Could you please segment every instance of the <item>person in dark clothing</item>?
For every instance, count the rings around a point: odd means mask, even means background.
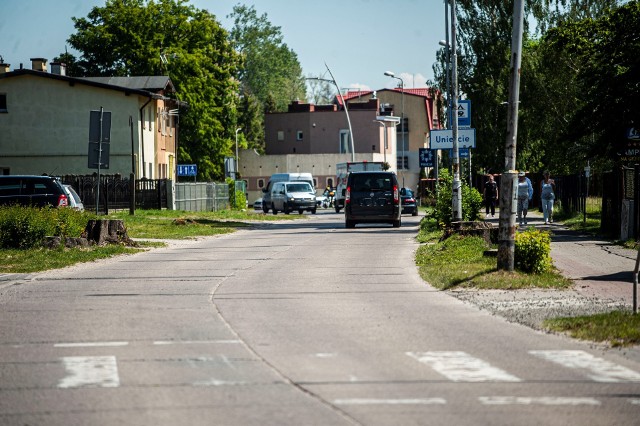
[[[485,213],[488,218],[489,212],[493,218],[495,215],[495,208],[497,203],[498,197],[498,189],[497,184],[494,179],[493,175],[489,174],[488,179],[484,186],[483,195],[485,203]]]

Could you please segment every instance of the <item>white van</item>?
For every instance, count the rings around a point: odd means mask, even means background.
[[[273,205],[272,196],[274,184],[278,182],[293,182],[300,181],[309,183],[315,192],[315,187],[313,177],[311,173],[276,173],[271,176],[267,185],[267,186],[262,189],[263,193],[262,202],[262,209],[265,214],[269,212]]]

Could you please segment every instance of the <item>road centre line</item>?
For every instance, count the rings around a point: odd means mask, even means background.
[[[520,397],[498,396],[493,396],[491,397],[478,397],[479,401],[484,405],[555,405],[553,406],[566,405],[574,406],[579,405],[600,405],[601,403],[597,399],[586,397]]]
[[[71,348],[94,347],[110,347],[127,346],[130,342],[80,342],[76,343],[60,343],[54,344],[54,347],[59,348]]]
[[[460,351],[431,351],[429,352],[407,352],[406,354],[423,363],[429,366],[442,375],[455,382],[519,382],[522,380],[480,359],[475,358],[464,352]]]
[[[640,382],[640,373],[622,366],[594,356],[582,350],[535,350],[528,353],[545,360],[550,361],[568,368],[589,370],[591,374],[587,376],[597,382],[615,383],[620,382]]]
[[[338,405],[443,405],[447,403],[446,399],[440,398],[428,398],[406,399],[386,399],[364,398],[351,398],[349,399],[339,399],[333,400],[333,404]]]
[[[67,357],[61,358],[67,371],[68,375],[61,380],[58,385],[59,388],[100,387],[118,387],[120,383],[118,373],[117,365],[115,356],[99,356],[95,357]]]

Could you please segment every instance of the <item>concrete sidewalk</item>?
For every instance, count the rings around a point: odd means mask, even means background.
[[[538,229],[548,230],[552,232],[551,255],[555,267],[566,277],[574,280],[576,291],[585,297],[615,301],[626,306],[632,307],[633,301],[633,272],[638,251],[615,245],[612,241],[584,234],[570,230],[561,223],[544,224],[542,213],[537,211],[529,211],[527,227],[533,226]],[[497,212],[494,218],[489,217],[484,220],[494,223],[498,227],[498,216]]]

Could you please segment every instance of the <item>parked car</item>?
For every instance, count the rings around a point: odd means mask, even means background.
[[[314,215],[317,209],[315,192],[312,186],[307,182],[297,181],[295,182],[278,182],[274,184],[271,194],[271,209],[274,215],[279,211],[283,211],[286,215],[295,210],[301,215],[304,211],[309,211]],[[265,206],[262,207],[264,212]]]
[[[418,216],[418,210],[417,201],[412,190],[408,188],[401,188],[400,191],[401,202],[402,210],[402,214],[410,214],[413,216]]]
[[[71,185],[63,184],[64,189],[66,190],[69,201],[69,207],[73,208],[80,211],[84,211],[84,206],[82,201],[80,197]]]
[[[14,204],[26,206],[45,207],[45,206],[64,207],[69,206],[69,197],[62,183],[56,178],[50,176],[30,175],[5,175],[0,177],[0,205],[10,205]]]
[[[258,211],[262,210],[263,199],[262,198],[258,198],[258,199],[254,201],[253,206],[254,210]]]
[[[345,227],[354,228],[357,223],[388,223],[396,227],[401,227],[401,203],[397,178],[394,172],[380,171],[365,171],[361,172],[352,172],[348,175],[345,196]]]

